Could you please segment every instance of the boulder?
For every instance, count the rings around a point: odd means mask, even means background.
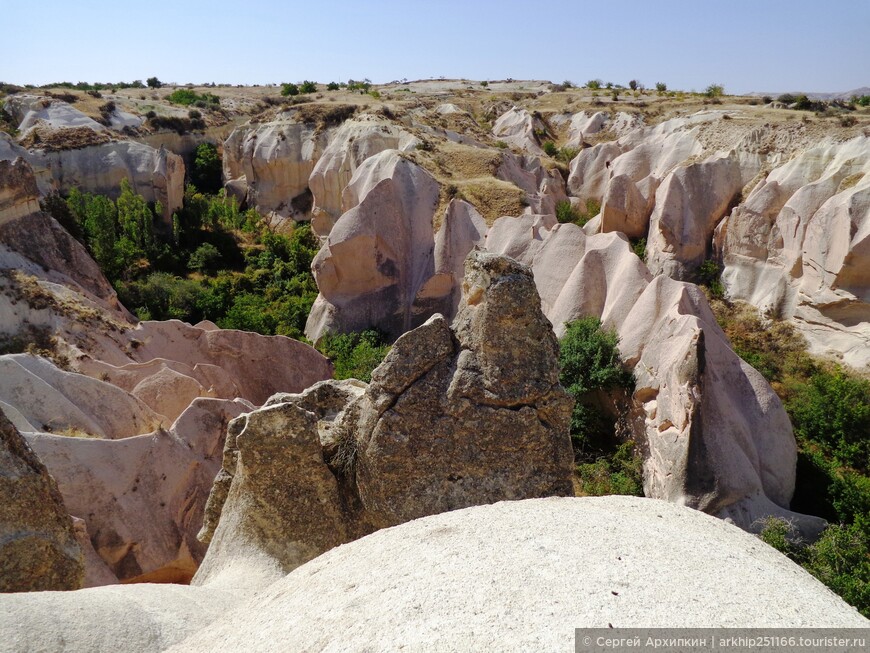
[[[368,159],[359,167],[345,190],[345,197],[359,197],[359,202],[339,218],[322,248],[311,265],[320,293],[306,323],[306,336],[315,342],[327,331],[347,332],[375,327],[394,337],[421,323],[429,315],[419,315],[425,308],[415,308],[415,297],[434,271],[433,253],[434,241],[432,221],[439,198],[439,185],[430,174],[395,151],[385,151]]]
[[[320,383],[300,394],[276,394],[265,406],[230,423],[222,468],[211,492],[201,539],[212,543],[193,583],[226,585],[275,578],[331,548],[372,531],[434,513],[506,499],[572,494],[573,457],[568,432],[572,401],[558,382],[558,346],[549,323],[544,317],[529,269],[508,259],[474,251],[467,259],[462,302],[452,328],[440,314],[398,339],[367,385],[354,381]]]
[[[497,500],[571,494],[572,453],[567,433],[572,401],[558,383],[558,347],[550,325],[540,310],[540,304],[529,269],[508,259],[473,251],[466,261],[462,300],[452,330],[438,314],[423,326],[399,339],[372,377],[372,383],[356,405],[348,409],[335,429],[349,439],[355,451],[355,472],[361,501],[368,519],[377,527],[390,526],[428,514]]]
[[[76,540],[72,522],[54,480],[15,427],[0,409],[0,592],[16,592],[77,589],[82,586],[84,575],[82,552]]]
[[[235,651],[262,653],[287,650],[355,651],[411,649],[432,651],[485,650],[518,651],[573,650],[576,628],[676,628],[868,628],[869,622],[810,575],[768,545],[734,527],[696,511],[654,500],[612,496],[596,498],[548,498],[474,507],[425,518],[382,531],[333,550],[299,568],[218,623],[203,629],[169,651],[181,653]]]

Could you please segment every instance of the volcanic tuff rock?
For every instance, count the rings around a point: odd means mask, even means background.
[[[577,628],[684,627],[869,627],[870,623],[801,568],[759,540],[730,525],[683,507],[647,499],[612,496],[597,498],[549,498],[474,507],[425,518],[382,531],[333,550],[293,571],[225,619],[169,649],[180,653],[236,651],[242,649],[256,653],[290,650],[353,651],[412,649],[435,651],[508,650],[571,650]]]
[[[312,268],[320,292],[307,321],[305,334],[315,342],[327,331],[346,332],[376,327],[395,337],[421,323],[432,312],[414,305],[417,294],[432,274],[434,239],[432,221],[439,197],[439,186],[431,175],[392,149],[368,158],[356,171],[344,194],[358,199],[351,209],[343,213],[330,232],[325,244],[313,261]]]
[[[540,146],[537,135],[547,128],[540,118],[526,110],[515,106],[497,118],[492,129],[493,136],[514,147],[534,155],[542,155],[543,151]]]
[[[84,437],[72,437],[35,432],[24,434],[33,449],[53,474],[70,513],[84,520],[88,536],[98,559],[90,561],[89,573],[100,570],[103,581],[135,580],[139,582],[188,582],[204,557],[206,547],[195,539],[202,522],[208,489],[219,469],[219,456],[229,420],[253,408],[248,401],[198,398],[191,403],[168,430],[159,428],[153,432],[111,441]]]
[[[558,383],[558,344],[543,313],[529,269],[511,260],[473,251],[466,261],[462,303],[452,329],[440,314],[399,338],[368,384],[326,381],[298,395],[278,395],[257,410],[232,422],[226,442],[223,467],[210,496],[202,538],[213,542],[194,582],[226,584],[234,579],[282,574],[328,549],[369,532],[435,513],[498,500],[572,494],[572,453],[568,433],[572,400]]]
[[[360,166],[367,159],[386,150],[411,151],[421,142],[418,138],[398,126],[373,115],[364,114],[345,122],[330,136],[330,142],[312,170],[308,183],[314,197],[314,214],[313,227],[318,234],[327,236],[341,214],[359,204],[362,198],[360,192],[345,191]]]
[[[757,528],[757,520],[767,515],[788,516],[811,537],[824,525],[823,520],[787,512],[795,480],[796,445],[788,418],[777,396],[762,377],[732,352],[698,287],[659,276],[653,280],[622,234],[585,235],[575,224],[556,224],[551,216],[525,216],[498,220],[489,231],[486,242],[487,250],[512,256],[532,267],[545,313],[553,321],[557,334],[563,333],[565,322],[591,315],[601,319],[605,327],[618,330],[622,356],[636,377],[631,428],[645,452],[644,487],[646,496],[671,500],[731,519],[745,529]]]
[[[131,323],[133,317],[118,304],[116,295],[84,248],[48,215],[38,211],[34,175],[23,159],[17,159],[0,195],[0,339],[5,347],[20,352],[28,342],[53,360],[25,354],[0,355],[0,406],[32,445],[56,479],[68,510],[81,519],[79,535],[85,545],[88,583],[116,582],[120,579],[188,580],[206,549],[195,540],[208,492],[216,473],[227,420],[260,404],[277,391],[297,391],[332,375],[329,361],[309,346],[284,337],[220,330],[208,322],[193,326],[177,321]]]
[[[13,143],[6,134],[0,133],[0,160],[12,160],[22,155],[33,168],[42,195],[53,191],[68,192],[74,187],[87,192],[105,194],[115,198],[119,193],[121,179],[128,179],[135,191],[151,202],[159,202],[163,208],[163,218],[168,224],[174,211],[180,208],[183,200],[185,168],[181,157],[162,147],[156,149],[145,144],[126,140],[113,140],[105,134],[106,128],[65,103],[55,101],[42,108],[46,100],[14,96],[6,103],[21,120],[21,131],[39,131],[41,141],[34,142],[31,149],[25,149]],[[89,144],[96,139],[81,138],[81,133],[102,135],[96,144]],[[49,148],[43,141],[53,143]]]
[[[54,480],[17,430],[0,409],[0,592],[11,592],[77,589],[82,586],[84,571],[81,549],[76,541],[72,524]]]
[[[271,122],[239,127],[233,131],[224,143],[223,150],[224,179],[229,187],[252,207],[263,214],[269,214],[278,218],[310,219],[311,198],[304,199],[308,192],[308,179],[327,143],[327,135],[312,124],[299,123],[292,115],[284,113]]]
[[[815,353],[840,353],[846,362],[859,368],[870,365],[870,137],[860,136],[845,143],[826,143],[810,149],[772,171],[731,214],[718,229],[716,245],[724,263],[723,281],[730,297],[748,301],[761,309],[783,317],[793,318]]]

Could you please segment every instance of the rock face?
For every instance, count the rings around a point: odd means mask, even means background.
[[[496,173],[497,178],[514,184],[526,193],[527,213],[546,214],[555,214],[557,203],[568,200],[565,190],[565,183],[557,168],[548,169],[543,166],[539,157],[526,155],[522,156],[506,152],[502,156],[502,161]]]
[[[77,589],[82,586],[84,571],[81,549],[76,541],[72,523],[54,480],[0,408],[0,592],[15,592]]]
[[[432,274],[434,241],[432,221],[439,196],[439,186],[432,176],[394,151],[385,151],[368,159],[358,168],[345,191],[345,195],[359,198],[355,206],[343,214],[335,224],[325,244],[313,261],[312,268],[320,293],[313,307],[306,326],[306,335],[314,342],[326,331],[344,332],[376,327],[395,337],[421,323],[431,312],[420,317],[426,309],[414,306],[417,294]]]
[[[511,260],[475,251],[467,258],[462,301],[451,331],[438,315],[408,336],[401,337],[373,376],[371,385],[355,409],[350,409],[336,429],[344,429],[348,418],[358,411],[360,422],[350,435],[356,439],[358,491],[369,518],[377,527],[390,526],[428,514],[496,500],[573,494],[570,478],[573,456],[567,436],[572,401],[558,383],[558,346],[548,321],[542,315],[530,271]]]
[[[331,135],[329,144],[312,170],[308,183],[313,194],[315,203],[313,226],[319,235],[328,235],[334,224],[343,213],[359,203],[362,197],[357,193],[345,194],[345,190],[359,167],[367,159],[386,150],[411,151],[421,142],[416,136],[376,116],[364,114],[345,122]]]
[[[230,187],[247,201],[248,206],[276,218],[310,219],[311,198],[308,194],[308,179],[327,143],[327,134],[312,124],[299,123],[291,114],[281,114],[274,120],[264,124],[243,126],[234,130],[224,143],[223,154],[224,177]]]
[[[33,169],[41,194],[57,191],[66,193],[75,188],[88,192],[118,197],[121,179],[129,180],[134,191],[150,202],[159,202],[163,208],[163,218],[168,224],[174,211],[180,208],[183,202],[185,168],[182,158],[162,147],[157,149],[141,143],[124,140],[113,140],[109,130],[65,102],[18,94],[8,99],[7,106],[11,114],[19,120],[23,139],[30,132],[39,132],[40,140],[32,143],[32,148],[27,150],[13,144],[4,133],[0,138],[0,160],[12,160],[22,155]]]
[[[168,429],[112,441],[34,433],[26,433],[27,440],[54,476],[70,513],[84,520],[89,540],[98,558],[90,561],[89,573],[101,572],[102,583],[123,580],[141,582],[189,582],[205,554],[205,547],[195,538],[202,522],[208,489],[219,468],[219,456],[229,420],[252,408],[248,402],[197,398]]]
[[[681,627],[867,627],[870,623],[788,559],[750,535],[701,513],[660,501],[614,496],[597,498],[554,498],[481,506],[430,517],[382,531],[329,552],[292,572],[220,624],[202,630],[170,651],[212,652],[244,650],[261,653],[291,649],[334,651],[394,650],[403,647],[436,651],[479,650],[571,650],[576,628]],[[759,585],[770,590],[759,595]]]
[[[730,297],[747,300],[762,310],[793,319],[815,353],[839,353],[845,362],[861,369],[870,365],[870,248],[870,137],[861,136],[842,144],[827,143],[812,148],[771,172],[732,213],[720,227],[717,236],[717,245],[724,264],[723,281]]]
[[[281,575],[330,548],[372,531],[435,513],[498,500],[572,494],[573,457],[568,432],[572,400],[558,383],[558,346],[550,324],[543,315],[530,270],[511,260],[475,251],[467,259],[460,309],[452,329],[440,314],[399,338],[382,364],[373,372],[371,385],[325,382],[297,395],[277,395],[261,408],[232,422],[225,448],[223,469],[212,490],[202,539],[214,538],[194,583],[227,583],[231,579]]]
[[[487,250],[515,257],[532,268],[545,313],[554,324],[557,335],[564,333],[564,323],[590,314],[601,319],[605,327],[618,330],[623,360],[634,370],[637,385],[632,399],[636,418],[632,426],[635,440],[648,448],[644,468],[644,487],[646,496],[667,499],[734,520],[741,528],[757,529],[757,520],[767,515],[788,516],[811,537],[823,527],[823,520],[787,512],[795,480],[796,446],[788,418],[777,396],[760,375],[733,353],[698,287],[659,276],[654,281],[621,234],[597,234],[589,237],[573,224],[557,225],[551,216],[527,216],[497,220],[487,235]]]
[[[494,123],[492,131],[493,136],[514,147],[533,155],[542,155],[543,151],[540,146],[536,133],[546,129],[541,119],[530,113],[525,109],[513,107],[508,111],[502,114]]]
[[[646,263],[653,274],[663,274],[678,280],[691,279],[693,271],[706,259],[714,230],[745,183],[738,160],[725,154],[712,157],[708,160],[679,167],[666,177],[656,193],[655,204],[650,220],[646,251]]]

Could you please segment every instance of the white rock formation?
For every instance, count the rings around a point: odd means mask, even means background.
[[[557,225],[551,215],[498,219],[487,234],[486,249],[511,256],[532,267],[544,310],[560,336],[567,321],[590,315],[600,318],[605,327],[619,330],[622,357],[634,371],[637,384],[632,400],[639,419],[632,424],[635,440],[648,446],[644,471],[645,495],[662,498],[732,519],[743,528],[756,530],[759,517],[788,515],[811,537],[825,525],[822,519],[787,512],[795,480],[796,445],[788,418],[777,396],[759,373],[735,356],[698,287],[659,276],[654,282],[621,233],[587,236],[573,224]]]
[[[595,112],[590,112],[582,111],[573,115],[568,126],[568,139],[565,144],[568,147],[579,149],[583,146],[584,137],[596,134],[601,131],[610,120],[609,114],[601,111]]]
[[[274,219],[294,218],[300,220],[310,219],[311,199],[307,196],[309,176],[327,144],[327,134],[312,123],[299,123],[292,113],[283,113],[270,122],[246,125],[236,128],[225,141],[223,148],[223,174],[227,183],[246,199],[248,205],[263,214],[269,214]]]
[[[29,94],[16,94],[9,97],[5,102],[6,109],[14,119],[18,121],[18,131],[25,133],[37,126],[42,126],[52,129],[58,129],[83,127],[100,132],[107,128],[86,115],[70,104],[63,101]]]
[[[325,244],[313,261],[312,268],[320,292],[306,324],[306,335],[314,342],[326,331],[344,332],[376,327],[395,337],[424,321],[432,312],[415,306],[416,295],[434,272],[434,239],[432,222],[439,197],[439,186],[433,177],[420,167],[401,157],[399,151],[389,150],[369,158],[359,167],[345,190],[345,202],[354,207],[342,214],[330,232]]]
[[[361,199],[359,192],[345,190],[360,165],[369,158],[386,150],[411,151],[421,142],[417,137],[397,126],[377,116],[364,114],[345,122],[331,135],[329,144],[312,170],[308,183],[314,197],[315,215],[313,226],[317,233],[324,236],[328,234],[340,215],[357,205]]]
[[[219,624],[214,624],[169,650],[188,653],[244,650],[259,653],[287,650],[352,651],[414,649],[433,651],[500,650],[504,651],[569,650],[574,644],[575,628],[682,627],[869,627],[869,622],[794,563],[754,537],[709,516],[661,501],[614,496],[598,498],[554,498],[501,503],[440,514],[384,530],[329,552],[290,573]]]
[[[723,280],[729,297],[749,301],[761,310],[792,319],[808,339],[812,352],[841,356],[846,363],[865,370],[870,363],[870,187],[870,137],[862,136],[845,143],[828,143],[812,148],[772,171],[732,213],[720,227],[717,236],[717,245],[724,264]]]
[[[493,126],[492,131],[493,136],[509,145],[534,155],[542,155],[543,151],[540,146],[536,131],[545,129],[544,123],[537,117],[526,110],[515,106],[497,118]]]
[[[546,169],[538,156],[521,155],[505,152],[501,158],[501,162],[496,172],[496,178],[509,182],[523,190],[526,194],[527,207],[525,212],[535,214],[555,214],[557,203],[568,200],[565,190],[565,183],[558,169],[554,168]]]

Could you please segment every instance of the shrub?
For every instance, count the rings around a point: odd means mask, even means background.
[[[222,160],[217,148],[213,143],[203,142],[196,149],[190,172],[191,182],[200,190],[207,193],[216,193],[222,188]]]
[[[867,472],[870,459],[870,403],[870,381],[848,374],[841,368],[835,366],[832,370],[821,369],[807,382],[794,385],[786,405],[797,435],[818,444],[837,462]]]
[[[631,388],[633,384],[633,374],[623,368],[618,351],[618,337],[615,331],[603,329],[598,317],[587,317],[567,324],[566,332],[560,343],[560,382],[575,400],[571,418],[571,435],[577,449],[582,452],[589,446],[602,450],[606,448],[613,433],[612,425],[606,424],[606,417],[593,400],[593,393],[598,390],[606,390],[616,388]]]
[[[586,84],[586,88],[592,90],[598,90],[602,88],[602,81],[599,79],[595,79],[593,80],[589,80]]]
[[[151,77],[146,80],[146,83],[149,88],[161,88],[163,84],[156,76],[155,77]]]
[[[638,89],[639,84],[637,80],[633,79],[629,81],[629,88],[634,91]]]
[[[220,98],[216,95],[208,93],[202,94],[197,94],[194,90],[183,88],[174,90],[167,98],[169,102],[186,106],[194,105],[203,108],[215,109],[220,107]]]
[[[317,92],[317,85],[314,81],[304,80],[299,86],[299,92],[303,94],[309,94]]]
[[[334,82],[329,82],[327,85],[327,90],[330,91],[336,91],[340,89],[340,85],[338,83]]]
[[[723,299],[725,291],[724,286],[721,281],[721,270],[719,266],[715,261],[708,259],[703,262],[698,270],[698,280],[699,284],[707,287],[712,297],[718,299]]]
[[[198,247],[190,257],[187,266],[190,270],[199,271],[205,274],[214,274],[217,270],[221,262],[221,255],[218,249],[212,243],[204,243]]]
[[[487,88],[489,84],[489,82],[485,80],[483,81],[481,81],[480,84],[482,87]]]
[[[632,250],[641,260],[645,262],[646,256],[646,238],[639,238],[639,239],[631,241]]]
[[[865,517],[848,526],[833,524],[827,527],[817,541],[809,546],[801,542],[788,522],[777,518],[768,518],[759,536],[763,541],[787,556],[805,569],[865,616],[870,617],[870,521]]]
[[[554,157],[558,154],[558,149],[554,142],[550,140],[543,141],[542,147],[543,151],[549,156]]]
[[[299,88],[296,84],[292,83],[286,83],[282,84],[281,91],[281,96],[295,96],[299,94]]]
[[[793,104],[796,100],[795,96],[788,94],[783,94],[778,97],[776,101],[787,105]]]
[[[656,86],[656,91],[659,93],[663,93],[667,91],[667,87],[666,83],[662,82],[657,82],[655,86]]]
[[[643,496],[642,457],[635,449],[631,441],[618,446],[616,450],[612,456],[602,456],[590,463],[580,463],[577,467],[580,494],[588,496],[620,495]]]
[[[705,90],[704,95],[710,98],[718,98],[724,95],[724,86],[720,84],[710,84]]]
[[[326,334],[318,345],[319,351],[332,360],[334,367],[334,378],[339,379],[355,378],[367,382],[371,382],[371,373],[380,363],[386,355],[390,348],[389,342],[383,334],[376,330],[367,330],[362,332],[343,334]]]

